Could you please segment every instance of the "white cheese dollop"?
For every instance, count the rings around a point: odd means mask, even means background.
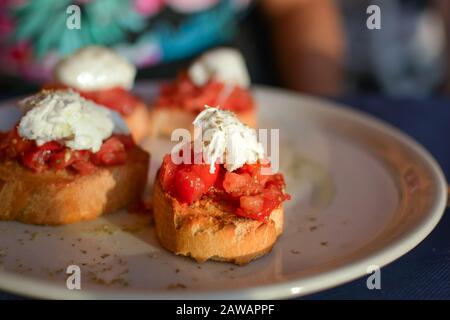
[[[129,133],[127,126],[122,119],[117,113],[83,98],[77,93],[71,90],[59,90],[57,91],[44,91],[23,100],[19,103],[25,113],[19,123],[18,132],[21,137],[28,140],[34,140],[39,146],[51,141],[59,141],[68,147],[74,150],[89,150],[95,153],[99,150],[104,140],[110,137],[113,132],[127,134]]]
[[[207,83],[211,78],[221,82],[246,88],[250,85],[250,79],[243,56],[236,50],[229,48],[219,48],[205,53],[195,60],[188,70],[188,74],[190,78],[197,86],[201,86]]]
[[[201,129],[202,135],[200,136],[204,158],[206,163],[210,164],[210,173],[214,173],[215,169],[214,163],[218,160],[222,162],[228,171],[233,171],[241,167],[247,163],[255,163],[259,160],[264,160],[264,149],[261,143],[257,141],[256,131],[243,124],[232,112],[221,110],[212,107],[208,107],[199,114],[193,122],[194,126]]]
[[[122,87],[128,90],[133,87],[136,72],[136,68],[125,59],[112,50],[105,47],[97,46],[88,46],[77,51],[73,54],[60,61],[56,66],[54,72],[55,81],[82,90],[90,91],[102,89],[107,89],[115,87]]]

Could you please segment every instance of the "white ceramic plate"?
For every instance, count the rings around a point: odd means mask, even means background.
[[[47,298],[162,298],[175,299],[282,298],[303,295],[341,284],[366,274],[368,267],[372,265],[384,266],[412,249],[429,234],[441,218],[446,202],[446,183],[439,167],[430,155],[419,145],[395,129],[366,115],[340,107],[324,101],[270,88],[256,87],[255,93],[259,107],[260,128],[280,128],[282,170],[286,175],[289,191],[293,197],[286,205],[286,230],[270,254],[241,268],[225,263],[211,262],[199,264],[187,258],[174,256],[160,247],[148,218],[122,212],[94,221],[59,227],[46,227],[26,225],[14,222],[0,222],[0,289],[23,295]],[[162,155],[170,149],[170,142],[152,141],[144,144],[152,153],[152,176],[159,165]],[[67,290],[65,269],[73,263],[81,267],[81,290]],[[10,127],[19,115],[10,102],[0,108],[0,130]],[[148,97],[155,93],[154,86],[141,84],[137,90]]]

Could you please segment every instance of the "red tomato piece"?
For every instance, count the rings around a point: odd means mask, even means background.
[[[91,91],[84,91],[73,88],[72,89],[77,91],[80,95],[87,99],[111,109],[116,111],[123,115],[128,115],[132,113],[136,107],[140,102],[138,98],[134,96],[128,91],[123,88],[119,87],[115,87],[115,88]],[[54,83],[50,83],[43,86],[44,89],[56,89],[54,90],[70,88],[64,84]]]
[[[53,142],[48,142],[41,146],[35,146],[27,151],[25,153],[23,159],[23,164],[27,167],[31,169],[36,172],[41,172],[47,168],[47,162],[51,157],[53,152],[63,149],[63,147],[60,143],[51,141]]]
[[[224,169],[222,165],[216,164],[214,174],[209,173],[210,166],[207,164],[184,164],[176,165],[172,162],[171,155],[169,154],[164,157],[162,165],[160,169],[159,178],[163,189],[183,203],[191,203],[200,199],[206,193],[211,199],[219,201],[223,200],[228,201],[237,208],[236,214],[243,217],[267,222],[270,215],[273,210],[279,207],[282,202],[291,197],[283,192],[285,184],[282,174],[264,175],[261,174],[261,168],[267,165],[258,164],[248,164],[239,169],[234,172],[229,172]]]
[[[32,150],[32,151],[26,153],[23,158],[22,161],[25,166],[30,169],[36,172],[40,172],[44,171],[46,167],[45,158],[45,152],[40,152],[36,150]]]
[[[266,187],[275,186],[280,189],[284,188],[285,187],[285,183],[284,178],[282,174],[275,174],[267,177]]]
[[[204,183],[198,174],[188,168],[182,168],[177,171],[175,175],[174,182],[176,186],[175,193],[175,197],[180,201],[186,203],[191,203],[200,199],[203,194],[207,191]]]
[[[285,185],[283,176],[280,174],[276,174],[268,176],[263,176],[258,173],[255,177],[259,176],[259,184],[261,188],[257,194],[252,196],[240,196],[240,205],[236,212],[237,215],[248,218],[263,221],[267,221],[268,218],[273,210],[279,207],[283,201],[290,199],[290,196],[284,193],[283,189]],[[247,166],[242,168],[244,172],[251,172],[256,166],[252,168]],[[243,176],[248,173],[242,173]]]
[[[122,142],[117,137],[113,136],[105,141],[102,146],[100,150],[96,153],[92,155],[91,159],[94,164],[98,165],[109,166],[120,165],[126,163],[126,153],[125,148]]]
[[[49,166],[54,169],[59,170],[65,169],[68,165],[68,159],[70,159],[70,151],[66,150],[64,150],[56,153],[51,156],[49,160]]]
[[[197,174],[203,182],[205,186],[206,190],[207,190],[214,185],[218,176],[219,172],[220,165],[218,164],[215,165],[215,169],[214,173],[210,173],[210,165],[208,164],[193,164],[195,165],[191,165],[191,170]]]
[[[241,196],[239,200],[240,200],[240,208],[246,212],[246,213],[253,214],[257,214],[263,210],[264,204],[264,200],[263,196],[259,195],[255,196]]]
[[[223,183],[223,187],[226,192],[232,194],[241,195],[245,193],[246,192],[246,188],[252,183],[252,179],[250,175],[246,173],[242,174],[235,173],[231,172],[227,172],[226,171],[225,176]]]
[[[87,175],[92,173],[96,168],[96,166],[90,162],[86,160],[76,160],[71,164],[71,168],[72,168],[77,172],[82,175]]]
[[[178,166],[173,163],[171,159],[171,156],[172,155],[168,154],[164,156],[162,165],[161,166],[159,174],[159,177],[161,185],[164,191],[168,192],[172,189],[173,185],[173,182]]]
[[[26,151],[35,146],[34,142],[30,140],[25,140],[19,136],[18,131],[16,126],[14,129],[8,132],[3,133],[2,137],[0,141],[0,157],[14,158],[18,156],[23,156]]]
[[[56,141],[48,142],[41,146],[37,146],[35,142],[21,138],[15,128],[9,132],[0,134],[0,159],[8,158],[18,161],[31,170],[36,172],[40,172],[50,169],[60,170],[65,169],[72,169],[81,174],[88,174],[95,170],[95,166],[107,166],[120,165],[126,162],[127,150],[135,146],[134,142],[130,135],[114,135],[103,143],[101,149],[95,154],[86,150],[71,150],[60,143]]]
[[[249,91],[244,88],[236,87],[232,88],[231,92],[227,92],[227,96],[223,95],[224,91],[228,89],[223,83],[215,81],[211,81],[200,87],[196,86],[189,77],[186,72],[181,72],[173,83],[161,85],[160,95],[156,103],[158,107],[179,106],[187,111],[198,112],[203,110],[205,104],[212,105],[220,104],[221,109],[238,111],[252,109],[254,104],[253,99]]]
[[[57,170],[61,170],[71,166],[73,164],[78,161],[89,162],[91,152],[84,150],[79,151],[77,150],[71,150],[67,148],[54,154],[53,154],[49,160],[49,167]]]
[[[257,180],[247,173],[242,173],[242,174],[230,172],[226,172],[225,177],[223,183],[223,187],[225,191],[233,196],[255,195],[261,192],[264,186],[260,184]]]
[[[139,99],[135,97],[129,92],[123,88],[119,87],[114,88],[92,91],[79,91],[80,95],[99,104],[107,107],[118,112],[123,115],[127,115],[131,114],[139,103]]]

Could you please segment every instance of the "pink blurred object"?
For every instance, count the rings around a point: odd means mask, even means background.
[[[134,0],[134,7],[136,11],[140,14],[144,16],[152,16],[159,12],[164,5],[164,0]]]
[[[9,18],[11,17],[7,16],[3,11],[1,12],[0,13],[0,39],[2,38],[6,38],[13,30],[14,26],[13,21]]]
[[[0,48],[0,64],[2,67],[2,71],[11,75],[19,75],[27,79],[37,81],[49,81],[51,78],[51,73],[50,71],[58,60],[58,56],[52,53],[41,59],[35,60],[32,53],[32,45],[28,42],[22,41],[7,47]]]

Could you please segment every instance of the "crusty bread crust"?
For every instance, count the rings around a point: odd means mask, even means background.
[[[144,139],[148,135],[149,131],[149,124],[150,118],[148,109],[145,103],[139,103],[130,115],[125,116],[124,119],[134,139],[138,142]]]
[[[128,204],[139,201],[146,185],[149,162],[149,155],[138,146],[129,151],[126,164],[112,167],[98,167],[92,174],[85,176],[76,175],[65,170],[40,173],[34,173],[13,161],[0,162],[0,220],[15,220],[30,224],[53,225],[61,225],[94,219],[103,214],[109,214],[127,206]]]
[[[225,203],[218,203],[207,199],[203,199],[189,206],[181,203],[163,191],[157,178],[156,179],[153,192],[153,208],[156,232],[162,246],[178,255],[190,256],[199,262],[210,260],[231,262],[240,265],[245,264],[270,252],[277,239],[281,234],[283,230],[284,215],[282,206],[272,212],[268,223],[236,216],[231,208]]]
[[[192,123],[196,116],[196,114],[174,107],[154,107],[150,112],[150,136],[155,137],[170,137],[173,131],[178,128],[184,128],[189,130],[192,136],[193,132],[193,127]],[[257,128],[257,121],[256,108],[251,108],[253,109],[235,113],[240,121],[252,128]]]

